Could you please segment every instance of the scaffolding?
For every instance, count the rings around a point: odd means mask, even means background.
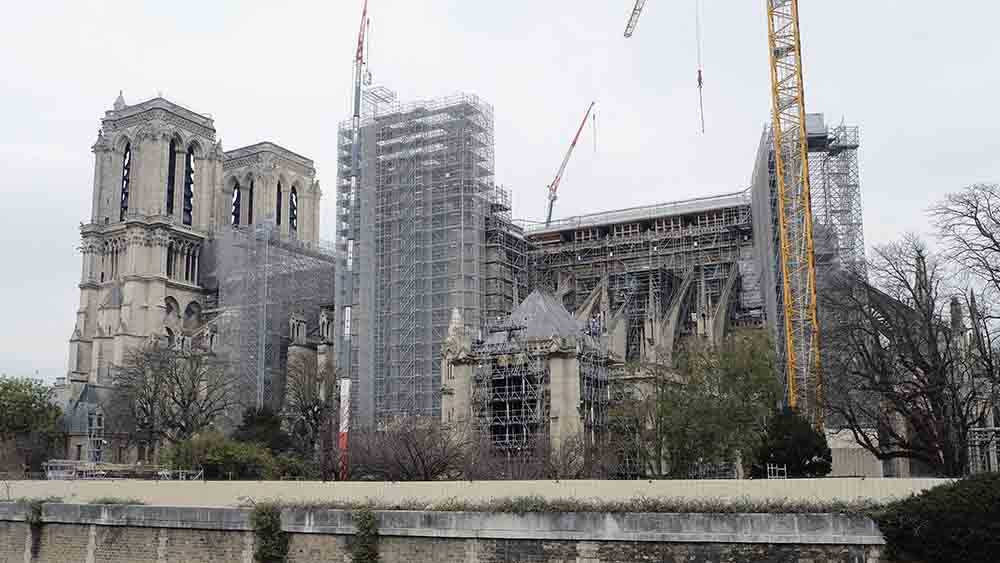
[[[859,127],[842,124],[831,129],[827,128],[822,114],[810,114],[807,119],[813,232],[817,290],[821,292],[833,283],[841,271],[865,277],[864,239],[858,151],[860,144]],[[786,397],[792,392],[786,375],[785,326],[783,315],[783,294],[778,223],[778,198],[775,173],[775,162],[771,130],[767,127],[761,136],[753,177],[753,221],[758,227],[755,232],[755,243],[768,325],[775,342],[775,350]],[[796,392],[800,408],[809,409],[822,402],[822,388],[817,381],[799,378]],[[820,300],[818,314],[821,334],[843,320],[823,308]]]
[[[482,292],[483,296],[483,320],[488,322],[505,318],[528,294],[528,257],[529,245],[522,228],[514,223],[511,217],[511,199],[510,190],[502,186],[494,186],[488,191],[487,200],[488,207],[485,217],[485,242]]]
[[[481,324],[486,245],[486,217],[490,215],[490,195],[494,190],[493,108],[476,96],[465,94],[405,104],[395,101],[395,96],[383,92],[364,97],[368,105],[360,125],[360,181],[357,195],[349,193],[352,135],[351,122],[339,124],[338,242],[347,254],[345,290],[338,293],[338,328],[344,342],[340,364],[347,367],[353,390],[352,408],[364,426],[379,419],[404,415],[438,415],[440,410],[440,348],[447,335],[452,309],[459,309],[466,329],[475,334]]]
[[[202,331],[208,332],[212,350],[229,359],[239,375],[240,408],[267,406],[276,410],[280,408],[284,394],[284,376],[287,365],[288,321],[293,312],[302,315],[310,326],[317,327],[320,308],[333,302],[336,253],[329,243],[309,243],[280,236],[273,222],[264,221],[250,227],[223,229],[212,241],[215,259],[214,281],[218,289],[217,309],[205,311],[213,318]]]
[[[529,254],[532,287],[548,287],[563,298],[564,305],[571,312],[581,311],[598,290],[606,301],[600,309],[593,308],[589,322],[606,328],[616,313],[621,311],[626,327],[624,361],[641,360],[654,340],[651,321],[665,317],[674,300],[680,310],[677,336],[705,333],[706,318],[720,309],[730,326],[760,326],[763,321],[759,276],[754,261],[749,190],[736,193],[581,216],[552,222],[549,226],[529,226],[525,231],[532,244]]]
[[[474,345],[472,352],[476,367],[473,372],[472,401],[473,415],[483,435],[488,436],[493,447],[508,454],[533,454],[542,443],[548,446],[551,405],[549,358],[552,354],[550,338],[525,339],[520,336],[527,327],[506,320],[486,325],[488,334],[505,333],[506,338],[499,342],[492,338]],[[594,341],[582,335],[577,357],[580,397],[571,399],[580,414],[583,434],[594,444],[606,434],[610,398],[608,357]]]
[[[829,268],[842,268],[857,273],[864,273],[865,258],[858,150],[860,143],[859,127],[841,125],[830,130],[821,149],[809,153],[817,269],[817,276],[829,275]],[[818,285],[822,286],[824,281],[818,280]]]

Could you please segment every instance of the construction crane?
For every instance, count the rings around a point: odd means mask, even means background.
[[[627,23],[624,35],[625,39],[632,36],[645,3],[645,0],[637,0],[634,7],[631,15]]]
[[[820,331],[817,313],[817,301],[806,123],[798,0],[766,0],[771,81],[772,131],[779,228],[786,400],[789,407],[801,409],[818,427],[823,425],[822,395],[823,391],[820,351]],[[625,36],[630,36],[644,2],[638,1],[627,24]]]
[[[368,0],[364,1],[356,47],[354,54],[353,83],[353,99],[351,162],[348,204],[350,210],[347,215],[349,219],[353,217],[353,210],[358,198],[357,192],[360,181],[360,147],[362,82],[370,83],[370,75],[366,76],[365,54],[365,45],[366,33],[370,24],[367,10]],[[348,444],[348,435],[350,423],[350,377],[345,377],[339,382],[341,397],[341,406],[338,439],[338,445],[342,453],[340,471],[341,479],[346,479],[347,474]],[[349,370],[348,362],[350,351],[349,342],[338,359],[338,363],[346,374]],[[344,305],[341,313],[349,324],[350,305]],[[350,295],[350,287],[353,283],[352,276],[348,275],[344,279],[347,285],[347,294]]]
[[[548,197],[549,198],[545,225],[549,226],[551,222],[554,203],[557,198],[557,191],[563,175],[580,135],[595,104],[596,103],[592,101],[568,149],[553,181],[548,187],[549,192]]]

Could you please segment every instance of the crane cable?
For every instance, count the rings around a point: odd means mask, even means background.
[[[701,131],[704,135],[705,132],[705,123],[703,97],[703,83],[702,50],[701,10],[701,0],[695,0],[695,22],[696,38],[697,60],[697,80],[699,103],[699,111]]]

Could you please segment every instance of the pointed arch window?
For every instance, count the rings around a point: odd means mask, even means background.
[[[293,186],[289,195],[289,211],[288,216],[289,228],[289,232],[294,235],[297,231],[297,190],[295,186]]]
[[[231,216],[232,218],[231,223],[234,227],[240,225],[241,201],[241,196],[242,196],[240,183],[237,179],[234,184],[233,191]]]
[[[194,158],[195,154],[194,147],[192,144],[187,150],[185,162],[184,197],[183,202],[183,225],[192,225],[195,181]]]
[[[165,207],[167,215],[173,215],[174,208],[175,184],[176,158],[177,147],[176,140],[171,139],[168,150],[168,163]]]
[[[282,187],[280,181],[278,181],[276,194],[277,192],[276,215],[276,224],[279,225],[281,224],[282,216],[282,207],[281,203],[282,195]]]
[[[127,143],[124,150],[122,164],[121,188],[120,209],[120,221],[124,221],[128,209],[130,181],[130,174],[132,155],[130,143]]]
[[[247,213],[247,224],[249,225],[253,224],[254,196],[254,180],[255,179],[251,178],[249,183],[248,192],[246,197]]]

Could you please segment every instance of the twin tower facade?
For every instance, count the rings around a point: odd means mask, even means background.
[[[105,113],[93,150],[95,158],[91,217],[81,227],[82,268],[79,306],[70,343],[67,383],[105,384],[112,366],[121,364],[128,350],[155,338],[176,342],[196,337],[214,306],[212,268],[218,235],[227,230],[245,230],[268,224],[281,238],[315,244],[319,233],[319,207],[322,194],[312,160],[267,141],[225,152],[217,138],[213,119],[159,97],[129,106],[120,94],[112,109]]]

